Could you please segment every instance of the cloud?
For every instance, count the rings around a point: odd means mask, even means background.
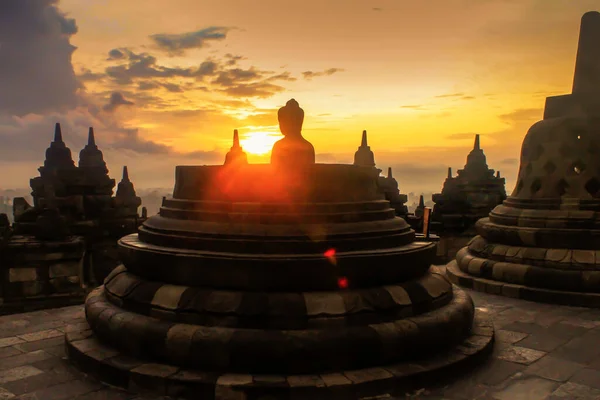
[[[424,105],[403,105],[399,108],[408,109],[418,110],[421,111],[429,109]]]
[[[277,93],[285,91],[284,87],[267,82],[257,82],[245,84],[245,83],[235,85],[222,90],[225,93],[231,96],[240,97],[246,97],[267,98],[272,96]]]
[[[517,165],[519,164],[519,160],[516,158],[507,158],[499,161],[500,164],[505,165]]]
[[[101,73],[97,73],[93,72],[89,69],[83,68],[79,74],[77,74],[77,78],[81,81],[83,82],[90,81],[100,81],[104,79],[105,78],[105,74]]]
[[[452,140],[461,140],[474,139],[476,134],[477,133],[473,133],[469,132],[470,133],[456,133],[450,134],[443,136],[447,139]]]
[[[373,6],[372,11],[382,11],[383,9],[378,7],[374,7]]]
[[[330,68],[323,71],[318,72],[310,71],[306,71],[302,72],[303,77],[308,80],[312,79],[312,78],[324,76],[329,76],[339,72],[343,72],[344,70],[345,69],[337,68]]]
[[[509,113],[503,114],[498,116],[501,120],[512,125],[516,124],[525,123],[532,123],[542,118],[543,114],[543,109],[539,108],[529,108],[525,109],[517,109]]]
[[[224,40],[230,28],[213,26],[196,31],[177,34],[156,34],[149,36],[156,46],[156,47],[167,52],[170,55],[183,55],[186,51],[184,50],[205,48],[209,42]]]
[[[108,52],[109,56],[107,60],[117,60],[124,59],[125,57],[125,53],[122,51],[118,49],[113,49]]]
[[[116,84],[127,85],[132,83],[135,78],[156,78],[160,77],[164,78],[175,77],[192,77],[196,75],[198,71],[191,68],[170,68],[157,65],[157,58],[147,53],[136,53],[125,49],[129,63],[115,66],[110,66],[106,68],[106,74],[113,79]]]
[[[115,111],[118,107],[123,106],[130,106],[135,104],[132,101],[126,100],[124,96],[121,92],[113,92],[110,97],[108,102],[103,108],[106,112],[111,112]]]
[[[28,113],[41,113],[65,109],[75,106],[78,102],[77,90],[81,87],[71,64],[71,57],[75,47],[70,44],[69,38],[78,31],[74,20],[68,18],[56,8],[57,0],[1,0],[0,6],[0,86],[2,93],[0,97],[0,112],[22,116]]]
[[[448,93],[450,94],[445,94],[434,96],[434,98],[440,99],[449,98],[459,100],[472,100],[476,98],[473,96],[467,95],[464,93]]]
[[[228,53],[224,55],[224,57],[226,61],[226,65],[231,66],[237,65],[238,62],[247,58],[239,55],[235,55]]]

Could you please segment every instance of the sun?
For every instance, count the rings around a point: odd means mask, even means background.
[[[270,152],[275,142],[282,138],[281,134],[273,132],[249,132],[245,134],[242,134],[240,140],[240,144],[244,151],[256,155],[264,155]]]

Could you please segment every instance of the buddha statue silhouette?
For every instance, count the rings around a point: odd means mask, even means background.
[[[297,167],[314,164],[315,162],[315,153],[313,145],[308,141],[302,137],[301,131],[304,118],[304,112],[295,99],[290,99],[286,105],[278,110],[278,119],[281,132],[285,137],[275,143],[272,150],[271,163],[276,166],[293,167]]]

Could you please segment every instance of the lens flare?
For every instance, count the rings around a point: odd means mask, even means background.
[[[339,277],[338,280],[338,287],[341,289],[347,289],[349,285],[349,282],[347,278],[345,277]]]

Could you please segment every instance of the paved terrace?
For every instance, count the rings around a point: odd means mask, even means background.
[[[492,316],[496,330],[496,342],[493,354],[486,363],[466,373],[459,379],[447,382],[437,381],[426,387],[411,393],[389,394],[376,398],[381,400],[408,399],[463,399],[533,400],[542,399],[600,399],[600,310],[541,304],[470,291],[478,309]],[[91,400],[122,400],[126,399],[149,400],[167,399],[162,397],[142,396],[105,386],[77,371],[65,358],[63,333],[86,324],[82,305],[62,308],[0,317],[0,400],[9,399],[55,400],[64,399]]]

